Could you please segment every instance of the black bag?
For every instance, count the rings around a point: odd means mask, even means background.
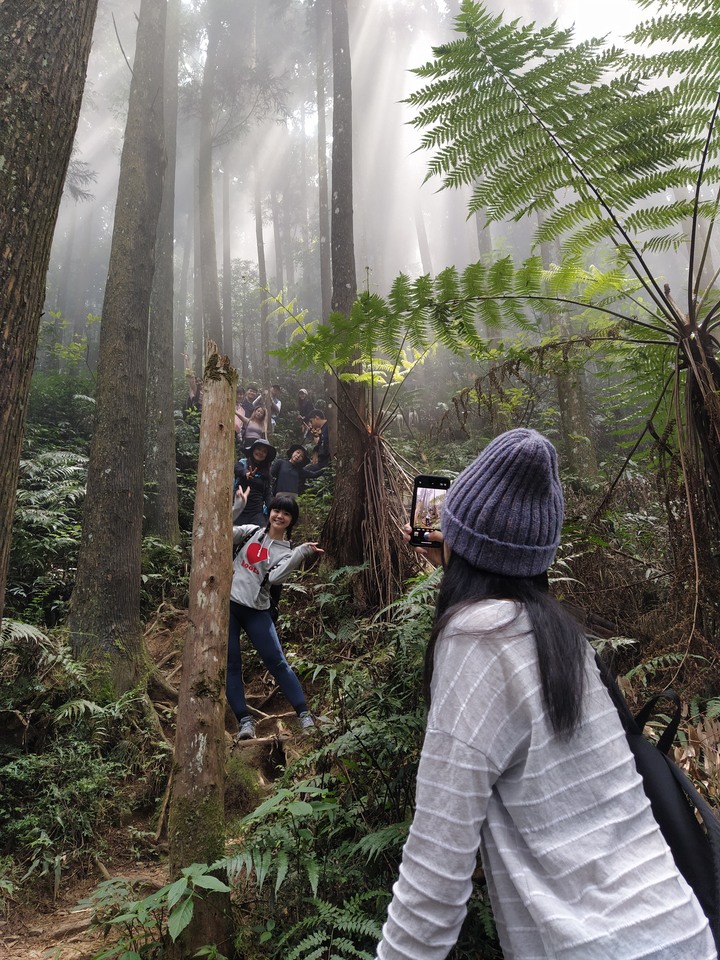
[[[720,824],[712,808],[697,791],[689,778],[669,755],[680,720],[681,708],[679,697],[670,689],[651,698],[634,717],[617,684],[610,679],[603,667],[601,674],[617,709],[655,818],[673,855],[677,868],[694,892],[709,922],[716,946],[720,951]],[[655,711],[658,701],[669,700],[674,706],[673,715],[663,731],[657,744],[653,744],[643,734],[644,727]]]
[[[282,584],[273,584],[269,586],[270,605],[269,610],[273,623],[277,623],[279,616],[279,604],[281,599],[282,589]]]

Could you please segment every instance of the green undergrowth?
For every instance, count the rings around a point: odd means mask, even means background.
[[[146,720],[146,700],[137,692],[131,691],[118,700],[97,701],[90,695],[91,681],[87,668],[73,660],[62,633],[48,636],[31,626],[4,619],[0,633],[0,881],[16,887],[33,884],[40,895],[43,889],[56,897],[62,881],[104,855],[107,831],[129,821],[134,814],[152,810],[157,796],[163,793],[171,758],[166,744],[158,743]]]

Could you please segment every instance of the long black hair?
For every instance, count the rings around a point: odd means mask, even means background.
[[[569,739],[580,722],[585,678],[586,639],[581,626],[550,594],[547,573],[529,578],[518,578],[493,574],[474,567],[458,554],[452,552],[438,593],[435,619],[425,657],[424,689],[426,701],[429,706],[435,648],[439,636],[451,618],[469,605],[484,600],[510,600],[523,605],[529,617],[536,644],[543,698],[553,730],[561,737]]]

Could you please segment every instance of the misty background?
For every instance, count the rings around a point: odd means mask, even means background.
[[[236,20],[229,22],[219,85],[213,154],[215,222],[220,273],[232,263],[233,358],[243,378],[259,373],[259,337],[251,331],[250,314],[259,314],[258,265],[256,197],[260,198],[268,289],[286,302],[294,301],[313,318],[321,316],[320,245],[329,241],[318,227],[318,140],[317,75],[321,58],[325,84],[326,156],[329,164],[332,124],[332,64],[328,12],[320,48],[313,4],[294,0],[237,3]],[[428,156],[420,147],[421,134],[408,124],[413,117],[404,99],[419,83],[410,70],[429,60],[433,47],[453,37],[452,22],[460,7],[456,0],[352,0],[349,5],[353,85],[354,217],[358,288],[386,295],[396,275],[436,274],[451,264],[460,270],[484,256],[527,257],[534,223],[484,225],[482,217],[467,217],[469,190],[440,190],[440,180],[425,181]],[[110,247],[139,1],[100,0],[86,89],[71,170],[57,224],[47,285],[45,346],[61,339],[66,354],[94,367]],[[175,369],[185,351],[199,358],[199,297],[195,281],[196,191],[199,97],[207,37],[201,1],[183,0],[175,221]],[[575,25],[577,38],[627,31],[640,16],[632,0],[615,0],[592,8],[580,0],[513,0],[493,6],[508,17]],[[658,263],[659,272],[678,287],[685,278],[667,275],[678,267],[677,257]],[[250,67],[256,68],[257,83],[247,84]]]

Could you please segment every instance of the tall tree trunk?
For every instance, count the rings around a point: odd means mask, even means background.
[[[201,371],[204,363],[203,352],[204,336],[203,321],[204,317],[203,304],[202,275],[202,247],[199,192],[199,138],[195,156],[193,240],[193,337],[192,366],[195,371]]]
[[[331,258],[329,193],[327,151],[326,114],[325,47],[324,41],[327,18],[327,0],[316,0],[316,91],[318,124],[317,128],[319,221],[319,240],[322,316],[323,321],[327,320],[330,312],[332,299],[332,273]]]
[[[318,223],[321,291],[321,322],[327,322],[332,306],[332,281],[331,234],[327,148],[326,113],[327,108],[325,42],[329,12],[328,0],[317,0],[315,5],[316,51],[316,95],[318,122],[317,133],[318,173]],[[324,376],[325,393],[331,405],[328,410],[329,430],[331,449],[336,450],[338,438],[338,423],[336,401],[336,383],[331,373],[326,372]]]
[[[77,234],[78,208],[77,202],[73,201],[70,217],[70,224],[64,236],[60,237],[56,229],[53,241],[50,262],[58,264],[54,271],[48,271],[43,313],[47,318],[53,311],[60,315],[52,319],[52,334],[42,334],[35,361],[35,370],[40,369],[57,372],[63,369],[62,348],[66,345],[71,327],[71,315],[69,301],[69,278],[72,272]]]
[[[75,587],[71,600],[69,626],[73,651],[78,658],[91,660],[118,695],[134,686],[141,677],[144,654],[140,616],[141,549],[143,506],[143,452],[149,305],[153,280],[156,234],[162,198],[164,162],[162,89],[166,15],[166,0],[142,0],[115,214],[109,270],[105,292],[101,333],[95,427],[90,454],[82,536]]]
[[[176,315],[176,322],[174,338],[174,373],[181,373],[184,369],[183,359],[187,345],[187,333],[188,283],[190,263],[190,256],[193,244],[193,206],[187,213],[183,244],[183,255],[180,276]]]
[[[183,868],[197,862],[212,863],[224,855],[225,677],[232,568],[231,500],[234,439],[234,402],[237,377],[226,357],[218,357],[216,344],[210,342],[203,376],[205,385],[201,418],[198,480],[193,527],[193,543],[190,579],[189,629],[183,652],[183,670],[178,703],[174,761],[175,777],[169,816],[170,873],[175,879]],[[213,894],[196,900],[192,922],[168,951],[169,960],[187,960],[201,947],[212,943],[225,955],[231,954],[228,902],[222,895]]]
[[[75,246],[77,234],[78,208],[79,202],[73,200],[67,233],[63,246],[63,256],[61,262],[60,275],[53,309],[61,312],[66,319],[70,320],[72,316],[69,292],[70,288],[70,278],[74,275],[75,267]],[[45,307],[49,306],[50,299],[46,299]]]
[[[51,244],[80,109],[98,0],[67,0],[61,5],[53,0],[4,0],[0,5],[0,58],[4,73],[0,94],[0,155],[4,158],[0,174],[0,413],[0,622],[3,614],[12,525],[26,409],[38,337]]]
[[[288,299],[294,299],[296,292],[295,264],[293,244],[292,215],[291,203],[286,200],[281,207],[281,213],[282,219],[281,232],[283,244],[283,257],[285,268],[286,286],[288,290]]]
[[[418,246],[421,258],[423,273],[432,276],[433,272],[431,253],[427,235],[423,211],[418,197],[415,203],[415,218],[416,230],[418,241]]]
[[[479,210],[474,214],[478,244],[478,248],[480,259],[484,260],[492,257],[493,249],[491,226],[486,221],[485,210]]]
[[[263,230],[262,200],[259,174],[256,169],[255,178],[255,221],[260,293],[260,352],[259,363],[253,365],[253,377],[261,379],[262,383],[269,383],[269,361],[268,352],[269,348],[268,333],[268,318],[267,291],[268,285]]]
[[[281,205],[279,200],[277,188],[273,186],[270,193],[271,211],[273,226],[273,240],[275,264],[275,294],[283,298],[283,292],[285,283],[283,249]]]
[[[310,264],[310,235],[308,213],[308,190],[306,119],[306,106],[303,100],[300,111],[300,197],[301,232],[302,254],[302,300],[305,304],[310,302],[310,292],[309,281],[311,273]]]
[[[572,476],[572,484],[577,487],[592,489],[599,477],[599,469],[596,444],[592,429],[586,397],[585,372],[584,367],[578,359],[562,358],[560,370],[556,377],[558,402],[562,439],[562,446],[566,461],[566,468]]]
[[[333,66],[332,224],[331,233],[332,261],[332,310],[348,316],[357,296],[353,227],[352,107],[351,68],[347,6],[347,0],[332,0]],[[337,386],[338,436],[336,454],[336,489],[323,537],[328,552],[339,567],[363,562],[362,526],[366,508],[363,464],[369,437],[365,415],[365,391],[361,384],[343,382]]]
[[[580,487],[591,486],[599,479],[599,468],[596,445],[588,407],[584,363],[573,356],[573,351],[569,350],[560,355],[554,370],[562,439],[562,450],[567,471],[573,478],[574,485]],[[541,257],[545,268],[560,262],[561,254],[557,244],[543,243],[541,247]],[[566,316],[554,318],[570,338],[571,332]],[[543,225],[543,215],[538,212],[538,224]]]
[[[222,306],[223,336],[225,350],[231,364],[233,361],[232,296],[232,272],[230,218],[230,150],[227,148],[223,164],[222,218],[223,240]]]
[[[283,209],[286,205],[286,200],[284,194],[281,202],[278,189],[275,185],[271,191],[271,213],[273,224],[273,241],[276,273],[275,278],[275,295],[280,298],[280,302],[286,302],[285,292],[287,285],[285,250],[284,222]],[[268,352],[267,356],[267,375],[262,383],[265,388],[269,388],[272,367],[275,362],[269,352],[277,346],[279,337],[278,322],[274,317],[272,321],[268,320],[267,325]]]
[[[78,200],[73,200],[72,204],[67,232],[61,240],[56,230],[53,240],[51,263],[60,260],[59,279],[54,293],[47,286],[44,308],[46,316],[51,311],[59,313],[60,317],[53,320],[53,332],[51,336],[43,335],[41,347],[36,358],[35,369],[42,363],[42,369],[57,371],[64,367],[57,349],[67,344],[72,338],[72,332],[75,315],[72,303],[76,299],[70,292],[70,279],[74,276],[77,261],[76,246],[78,231]],[[59,243],[62,242],[62,255],[56,253]]]
[[[165,149],[167,160],[156,248],[156,260],[150,309],[148,350],[149,354],[145,454],[145,478],[146,496],[145,519],[147,533],[173,544],[180,541],[174,418],[173,362],[174,262],[174,225],[175,181],[178,103],[179,33],[179,0],[168,0],[164,80],[164,109]]]
[[[89,325],[90,304],[87,285],[77,282],[74,286],[74,292],[69,299],[69,315],[70,321],[64,331],[63,343],[69,345],[86,337],[86,361],[89,369],[94,369],[97,355],[97,342],[99,338],[99,324]],[[93,204],[87,204],[85,212],[78,224],[79,240],[76,262],[81,270],[91,261],[93,248],[98,243],[95,229],[97,222],[97,214]]]
[[[223,343],[222,319],[219,292],[213,192],[213,131],[215,82],[221,26],[219,17],[218,0],[210,0],[209,6],[208,37],[206,57],[201,88],[200,105],[199,182],[199,199],[201,234],[201,259],[203,310],[205,336],[219,344]]]

